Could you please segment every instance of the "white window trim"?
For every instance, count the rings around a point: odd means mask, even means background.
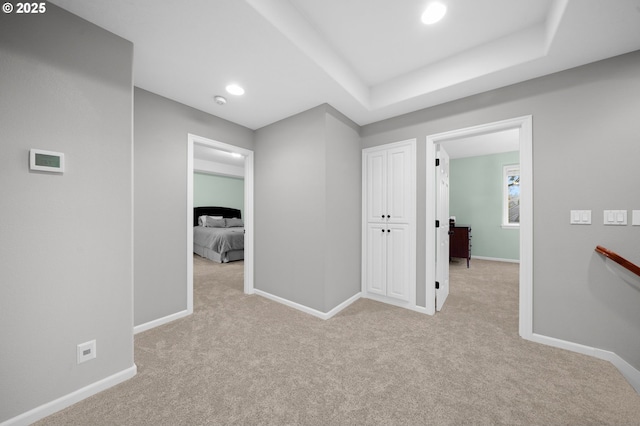
[[[520,175],[520,164],[512,164],[503,166],[503,172],[502,185],[503,193],[502,200],[503,204],[502,215],[502,222],[501,227],[504,229],[519,229],[521,224],[517,223],[509,223],[508,190],[508,176],[514,172],[516,172]]]

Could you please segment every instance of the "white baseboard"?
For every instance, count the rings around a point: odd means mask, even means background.
[[[187,309],[183,311],[179,312],[139,325],[134,327],[133,331],[134,335],[139,333],[168,323],[178,319],[183,318],[191,314]]]
[[[534,342],[543,344],[591,356],[611,362],[620,372],[623,376],[636,391],[640,394],[640,371],[635,368],[615,353],[613,352],[583,345],[554,338],[533,333],[527,337],[523,337]]]
[[[372,293],[364,293],[361,297],[373,300],[390,305],[406,309],[425,314],[432,315],[425,307],[414,305],[413,306],[407,302],[379,295]]]
[[[616,354],[612,352],[604,351],[600,351],[606,353],[606,357],[600,357],[603,359],[610,361],[620,372],[634,389],[640,394],[640,371],[635,368],[626,361]]]
[[[495,261],[511,263],[520,263],[520,260],[516,259],[509,259],[490,257],[480,256],[476,256],[472,255],[471,258],[472,259],[484,260],[491,261]]]
[[[127,380],[133,377],[137,374],[137,366],[134,364],[133,366],[108,377],[98,381],[57,399],[42,405],[6,421],[0,424],[0,426],[26,426],[68,407],[78,402]]]
[[[326,318],[324,319],[329,319],[331,318],[350,305],[356,301],[361,298],[361,292],[359,292],[354,295],[340,304],[335,307],[325,314]]]
[[[326,313],[317,310],[280,297],[258,289],[254,289],[254,294],[264,297],[271,300],[301,311],[319,318],[325,320],[329,319],[350,305],[361,297],[361,292],[358,293],[346,300]]]

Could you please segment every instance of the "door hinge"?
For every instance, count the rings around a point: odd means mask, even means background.
[[[440,288],[440,284],[437,280],[435,283],[435,288],[438,289]]]
[[[437,168],[440,164],[440,159],[436,159],[436,166]]]
[[[436,220],[435,226],[437,227],[435,228],[439,228],[440,227],[440,223],[439,220]]]

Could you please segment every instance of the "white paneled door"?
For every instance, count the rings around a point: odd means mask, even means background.
[[[379,295],[386,296],[387,292],[387,228],[386,223],[369,223],[367,226],[367,241],[366,254],[367,264],[366,268],[367,284],[367,291]]]
[[[389,223],[387,226],[387,234],[386,238],[387,250],[387,291],[385,295],[408,302],[412,287],[415,293],[415,286],[411,285],[410,276],[410,271],[411,247],[410,245],[409,224],[403,224]]]
[[[403,145],[398,147],[392,148],[387,151],[387,189],[386,193],[387,209],[386,213],[389,222],[396,223],[410,223],[413,219],[414,214],[412,201],[411,197],[416,195],[409,190],[414,186],[412,180],[412,164],[413,158],[410,145]]]
[[[436,310],[441,311],[449,293],[449,236],[450,229],[449,220],[450,216],[449,209],[449,167],[450,161],[449,156],[442,145],[438,145],[436,173],[437,175],[437,219],[438,227],[436,231],[437,240],[436,259]]]
[[[386,151],[375,151],[366,155],[366,163],[365,161],[366,173],[365,177],[366,183],[366,221],[369,223],[377,223],[385,220],[388,213],[387,204],[387,155]]]

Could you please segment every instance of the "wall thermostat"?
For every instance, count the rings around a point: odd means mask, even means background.
[[[65,168],[64,153],[49,151],[38,149],[30,149],[30,169],[33,170],[50,172],[63,173]]]

